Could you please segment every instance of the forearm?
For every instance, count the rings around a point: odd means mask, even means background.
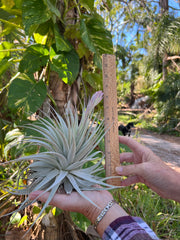
[[[108,211],[106,214],[98,224],[97,227],[97,231],[102,238],[102,236],[106,228],[115,220],[120,217],[127,216],[129,215],[125,212],[125,210],[120,207],[116,202]]]

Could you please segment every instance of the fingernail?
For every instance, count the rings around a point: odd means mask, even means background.
[[[119,172],[119,174],[123,172],[123,168],[121,167],[116,167],[115,169],[118,174]]]

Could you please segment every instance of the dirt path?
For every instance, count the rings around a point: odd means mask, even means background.
[[[161,135],[150,132],[138,130],[138,140],[139,138],[141,142],[148,147],[157,155],[169,165],[176,170],[180,172],[180,138],[166,135]]]

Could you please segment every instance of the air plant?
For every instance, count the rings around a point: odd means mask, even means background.
[[[95,205],[83,192],[83,190],[97,190],[96,184],[101,186],[98,190],[106,189],[109,190],[115,188],[115,187],[106,183],[107,178],[101,178],[99,175],[104,169],[101,163],[104,158],[102,151],[93,151],[105,135],[104,128],[104,124],[103,120],[99,123],[98,115],[94,116],[94,108],[102,99],[103,95],[102,91],[94,93],[87,106],[83,108],[80,123],[78,120],[78,113],[76,109],[73,113],[68,102],[64,118],[64,119],[54,110],[52,111],[53,117],[40,118],[33,124],[26,125],[25,127],[36,132],[36,136],[24,136],[23,140],[24,146],[35,145],[40,149],[38,153],[27,156],[22,156],[6,163],[14,163],[18,162],[22,163],[26,162],[29,164],[24,169],[20,169],[17,178],[17,186],[14,188],[9,188],[8,191],[15,195],[25,195],[27,196],[16,211],[22,210],[23,209],[36,201],[40,195],[36,199],[32,200],[29,199],[29,194],[34,191],[40,190],[44,191],[41,195],[46,192],[50,192],[49,196],[33,225],[50,202],[57,191],[63,191],[67,194],[71,194],[72,191],[76,191],[83,197]],[[97,162],[95,164],[85,168],[84,165],[88,162],[93,162]],[[17,146],[20,141],[16,141],[9,147]],[[26,178],[28,184],[22,184]],[[98,157],[100,153],[102,157]]]

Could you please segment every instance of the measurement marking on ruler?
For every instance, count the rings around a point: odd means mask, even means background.
[[[118,130],[117,109],[117,99],[116,78],[116,65],[115,56],[106,54],[104,54],[103,57],[103,79],[104,101],[104,111],[105,125],[105,129],[109,129],[106,135],[105,136],[105,143],[106,171],[106,175],[107,177],[115,175],[115,168],[118,164],[119,166],[119,149]],[[109,184],[119,185],[119,180],[115,179],[108,180]]]

